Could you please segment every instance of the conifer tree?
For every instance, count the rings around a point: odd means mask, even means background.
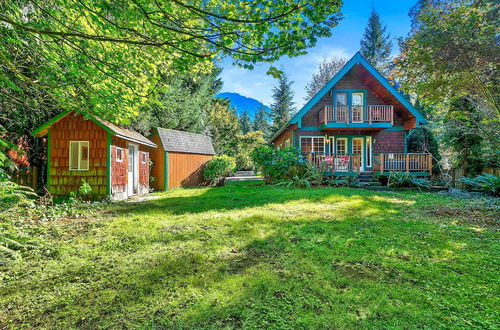
[[[360,51],[363,56],[380,71],[384,73],[387,73],[390,62],[390,55],[392,48],[392,43],[389,34],[385,32],[387,27],[382,25],[378,14],[373,8],[370,17],[362,39],[360,43]]]
[[[244,110],[243,114],[239,116],[239,120],[242,133],[245,134],[251,131],[252,127],[251,119],[250,118],[248,114],[247,110]]]
[[[271,106],[272,129],[271,130],[273,134],[277,131],[290,120],[291,113],[295,110],[293,99],[294,94],[292,88],[293,81],[289,81],[287,74],[283,71],[278,78],[278,85],[273,88],[273,102]]]
[[[269,133],[269,129],[268,116],[265,106],[262,103],[255,116],[255,118],[253,124],[253,130],[256,131],[260,131],[264,134],[263,135],[267,137]]]

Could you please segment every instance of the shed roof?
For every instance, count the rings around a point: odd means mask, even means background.
[[[129,129],[123,128],[104,120],[94,116],[89,116],[88,119],[92,121],[105,130],[113,135],[127,140],[145,145],[152,147],[158,147],[154,143],[139,133],[136,132]],[[40,137],[45,136],[51,126],[58,122],[71,113],[76,112],[71,110],[69,110],[60,114],[41,126],[36,129],[32,132],[32,135]]]
[[[161,128],[156,128],[163,147],[165,151],[185,153],[202,154],[214,155],[215,153],[212,143],[211,138],[205,135],[174,130]]]

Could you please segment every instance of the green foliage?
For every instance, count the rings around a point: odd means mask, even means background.
[[[496,196],[500,196],[500,177],[490,174],[484,173],[481,175],[479,175],[473,178],[464,177],[459,180],[462,182],[470,189],[478,190],[488,194]]]
[[[289,147],[279,150],[271,146],[260,146],[251,151],[251,157],[256,167],[262,174],[266,183],[274,184],[283,181],[289,180],[296,176],[302,178],[307,168],[307,164],[303,158],[299,150],[293,147]]]
[[[92,188],[86,181],[82,179],[82,183],[76,191],[74,191],[70,192],[70,200],[73,201],[80,199],[87,200],[91,197],[92,193]]]
[[[411,130],[410,130],[407,136],[407,144],[409,153],[430,153],[432,156],[433,168],[437,169],[438,162],[442,159],[439,149],[439,145],[437,140],[434,134],[430,129],[426,128],[416,128]]]
[[[252,160],[251,155],[251,151],[258,147],[266,144],[262,131],[253,131],[243,135],[238,136],[238,141],[237,150],[234,157],[236,161],[236,170],[251,170],[256,168]]]
[[[500,105],[498,77],[498,64],[500,60],[500,54],[498,42],[498,4],[494,1],[454,1],[422,1],[413,11],[414,29],[407,39],[401,44],[401,55],[397,58],[395,74],[405,91],[425,97],[424,101],[433,105],[439,105],[446,104],[451,97],[467,97],[480,107],[486,118],[498,122],[500,114]]]
[[[60,109],[83,109],[87,112],[118,122],[126,122],[132,117],[137,115],[140,106],[158,85],[160,76],[164,74],[193,73],[208,73],[213,66],[213,62],[224,57],[230,57],[236,65],[252,68],[256,62],[273,62],[285,55],[297,56],[305,53],[307,49],[315,45],[318,38],[330,36],[332,27],[340,20],[340,1],[302,1],[292,4],[287,1],[225,1],[195,2],[173,1],[166,3],[151,0],[123,1],[111,4],[107,1],[77,1],[55,0],[49,2],[5,1],[0,4],[0,60],[1,64],[0,85],[10,90],[23,90],[27,86],[45,94],[47,101],[57,103]],[[25,50],[27,60],[33,61],[28,69],[16,55]],[[12,99],[8,102],[30,103],[26,94],[22,99]],[[1,95],[10,95],[5,89]],[[71,22],[70,26],[60,22]]]
[[[224,178],[234,173],[236,165],[235,159],[226,155],[221,156],[215,156],[210,160],[206,164],[203,171],[203,176],[207,183],[211,185],[222,185],[224,182]]]
[[[360,52],[367,60],[381,72],[386,72],[390,63],[390,56],[392,48],[392,43],[389,34],[385,32],[387,27],[382,25],[378,14],[373,8],[372,10],[363,37],[360,43]]]
[[[23,186],[5,179],[0,180],[0,209],[5,210],[15,207],[19,206],[34,207],[34,202],[39,196],[29,187]]]
[[[480,112],[474,104],[465,98],[456,98],[451,101],[449,109],[444,120],[444,124],[442,136],[445,146],[457,154],[452,164],[455,167],[463,169],[466,176],[480,174],[484,167],[489,166],[493,167],[498,166],[500,156],[498,151],[500,147],[499,140],[490,140],[483,134],[484,132],[481,122],[485,119],[484,114]],[[495,133],[500,140],[500,131]]]
[[[227,101],[223,100],[217,100],[209,110],[207,120],[208,118],[208,125],[209,131],[215,151],[219,155],[226,155],[235,156],[237,151],[239,141],[238,137],[241,132],[238,120],[236,114],[230,109]]]
[[[430,184],[427,180],[414,177],[408,172],[390,172],[388,176],[388,186],[395,187],[414,187],[420,190],[425,189],[430,190]]]
[[[252,129],[252,123],[247,111],[245,110],[242,115],[238,118],[241,130],[243,134],[245,134],[249,133]]]
[[[267,114],[266,109],[262,103],[255,115],[255,116],[253,124],[253,130],[256,131],[260,131],[262,132],[264,137],[269,137],[270,129],[270,127],[268,119],[269,115]]]
[[[131,127],[147,136],[152,128],[159,127],[196,133],[206,133],[207,125],[207,117],[214,105],[214,97],[220,89],[222,83],[219,77],[220,70],[216,69],[211,72],[206,74],[182,74],[171,76],[161,76],[162,82],[148,98],[139,111],[141,115],[135,118],[132,123]]]
[[[278,85],[273,88],[273,102],[271,105],[271,111],[270,115],[272,119],[272,135],[276,132],[290,120],[290,116],[295,110],[293,99],[294,94],[292,86],[293,82],[294,81],[290,81],[286,73],[284,72],[278,77]]]

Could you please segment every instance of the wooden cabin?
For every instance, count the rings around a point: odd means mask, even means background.
[[[152,175],[155,179],[151,184],[156,190],[165,190],[172,188],[200,185],[203,181],[202,173],[205,164],[212,158],[215,153],[210,137],[204,135],[173,130],[161,128],[156,128],[152,133],[150,139],[159,146],[152,151],[151,157],[153,162]]]
[[[428,153],[408,153],[407,142],[407,135],[410,130],[426,123],[425,117],[401,94],[358,52],[345,65],[299,112],[271,138],[271,142],[278,148],[292,146],[300,149],[303,155],[312,164],[326,168],[332,175],[356,175],[363,171],[365,175],[374,172],[405,171],[418,176],[429,176],[432,171],[432,156]]]
[[[149,190],[149,183],[150,169],[149,162],[151,150],[156,148],[156,144],[134,131],[120,127],[99,118],[91,116],[85,117],[81,114],[71,111],[65,111],[34,131],[32,135],[40,137],[46,136],[48,149],[47,156],[47,186],[50,193],[54,195],[66,195],[78,189],[84,180],[92,187],[93,195],[97,198],[103,198],[107,196],[113,200],[122,200],[131,196],[147,194]]]

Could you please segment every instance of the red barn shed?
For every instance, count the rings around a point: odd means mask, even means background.
[[[149,156],[151,148],[157,148],[155,144],[140,134],[131,130],[120,127],[99,118],[91,116],[87,117],[73,111],[65,111],[34,131],[32,135],[40,137],[47,136],[48,145],[47,184],[48,190],[54,195],[65,195],[78,189],[84,180],[92,187],[93,193],[96,197],[101,198],[108,196],[114,200],[126,199],[131,196],[149,193]]]

